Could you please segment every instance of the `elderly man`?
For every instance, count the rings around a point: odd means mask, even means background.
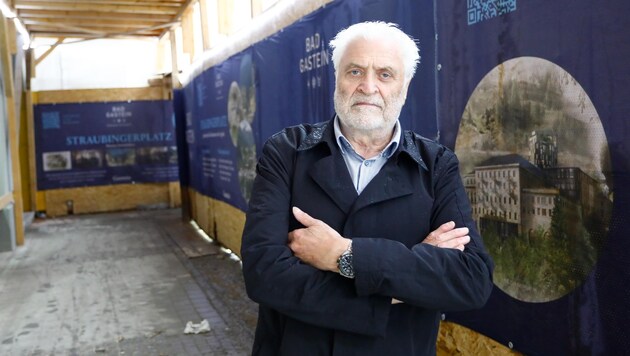
[[[441,311],[467,310],[483,306],[492,290],[492,263],[484,248],[471,216],[471,209],[460,178],[457,159],[451,150],[409,131],[402,130],[398,118],[419,59],[417,44],[393,24],[367,22],[354,25],[338,33],[331,43],[336,82],[334,98],[336,116],[330,121],[287,128],[271,137],[266,143],[259,161],[242,242],[243,271],[248,295],[260,305],[253,355],[434,355]]]

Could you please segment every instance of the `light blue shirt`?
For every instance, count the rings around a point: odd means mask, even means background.
[[[336,115],[334,122],[334,131],[337,143],[340,149],[356,190],[359,195],[368,184],[378,173],[398,147],[401,133],[401,129],[399,121],[397,119],[392,138],[386,147],[378,155],[366,159],[357,153],[342,133],[339,124],[339,119]]]

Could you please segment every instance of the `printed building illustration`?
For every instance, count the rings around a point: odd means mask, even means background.
[[[577,167],[557,167],[557,139],[551,132],[534,131],[529,138],[529,161],[516,153],[490,158],[477,165],[474,170],[462,177],[473,211],[473,216],[481,233],[492,232],[502,237],[525,235],[529,236],[535,231],[541,229],[548,235],[555,209],[562,209],[566,213],[564,219],[588,220],[586,226],[587,230],[601,227],[610,214],[612,204],[603,192],[598,181]]]

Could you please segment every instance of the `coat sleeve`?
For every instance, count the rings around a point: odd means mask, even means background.
[[[419,243],[410,248],[392,239],[378,238],[353,239],[354,261],[357,294],[364,296],[376,294],[390,296],[409,304],[428,309],[451,311],[475,309],[482,307],[488,299],[493,287],[492,277],[493,265],[491,258],[486,252],[472,216],[470,204],[460,177],[457,158],[451,150],[444,149],[432,167],[431,178],[433,194],[432,210],[430,226],[432,231],[445,222],[454,221],[457,227],[469,227],[471,240],[465,247],[463,252],[456,249],[439,248],[428,244]]]
[[[332,272],[321,271],[303,263],[295,257],[287,245],[291,210],[291,189],[292,169],[295,152],[293,145],[287,141],[285,135],[278,135],[271,138],[265,145],[257,166],[257,176],[254,183],[243,235],[241,253],[243,264],[243,273],[247,292],[250,298],[260,304],[273,309],[287,316],[313,325],[368,335],[385,335],[391,299],[377,294],[359,296],[354,288],[352,281]]]

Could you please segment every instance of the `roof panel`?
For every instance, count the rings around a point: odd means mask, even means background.
[[[192,0],[85,0],[81,1],[61,0],[44,1],[40,0],[14,0],[13,4],[16,13],[32,36],[63,37],[71,36],[81,38],[108,37],[160,36],[174,23],[178,22],[182,13]]]

